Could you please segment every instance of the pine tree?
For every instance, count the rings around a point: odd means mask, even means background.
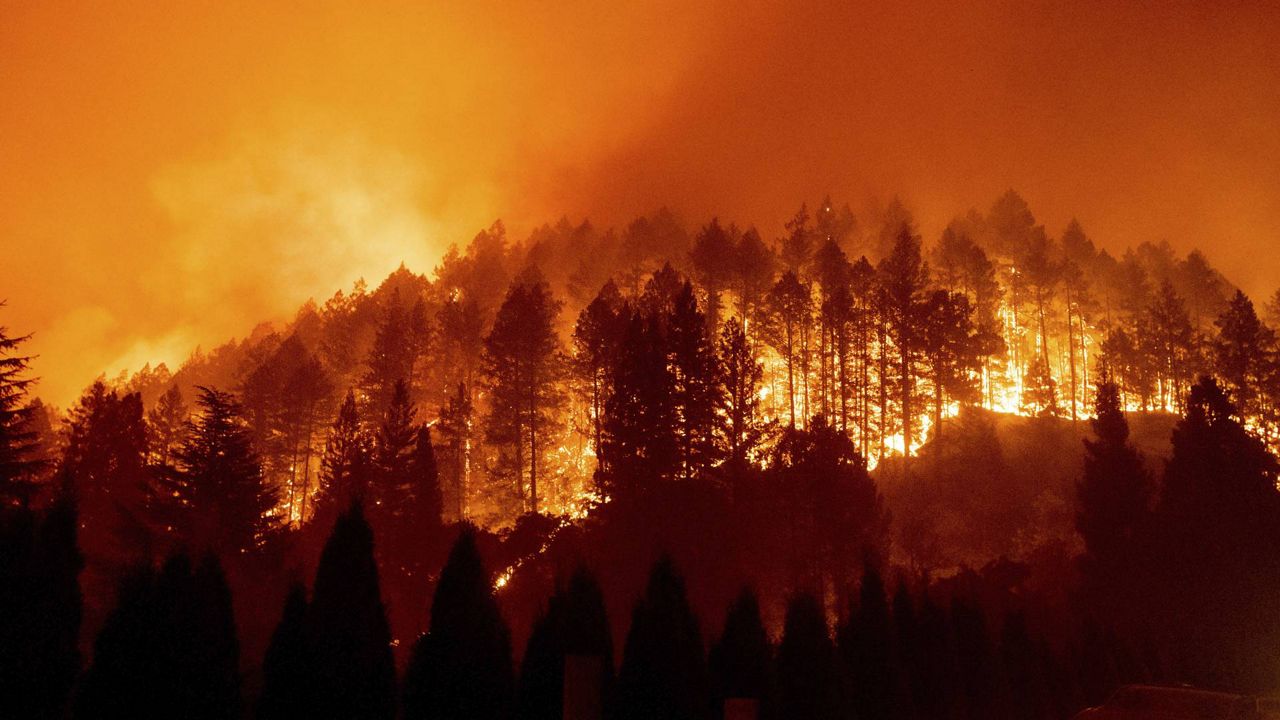
[[[258,457],[252,446],[249,430],[242,417],[240,405],[232,394],[201,386],[199,400],[200,412],[192,422],[189,437],[178,453],[180,480],[189,506],[191,537],[194,546],[212,551],[220,557],[230,558],[253,551],[273,536],[279,524],[270,514],[278,499],[275,491],[266,484]]]
[[[888,333],[895,347],[896,376],[894,380],[898,397],[904,449],[910,452],[914,438],[913,430],[916,410],[913,401],[916,395],[916,368],[919,361],[921,322],[925,307],[922,293],[927,283],[928,268],[921,258],[919,238],[905,225],[895,240],[892,251],[879,265],[878,272]]]
[[[1222,378],[1235,406],[1246,416],[1257,414],[1259,392],[1267,368],[1266,357],[1275,343],[1275,334],[1260,321],[1249,298],[1238,290],[1217,320],[1218,335],[1213,345],[1215,373]]]
[[[512,286],[496,316],[493,327],[486,339],[484,356],[485,386],[490,396],[490,411],[486,426],[486,438],[500,450],[499,464],[513,481],[522,499],[522,509],[535,513],[539,512],[538,477],[544,466],[544,454],[550,438],[554,436],[558,409],[562,401],[561,381],[563,376],[562,359],[554,324],[561,305],[552,296],[548,285],[534,272]]]
[[[757,717],[766,720],[774,717],[773,651],[760,614],[759,604],[755,591],[745,587],[730,606],[721,635],[710,650],[708,661],[714,707],[713,717],[721,718],[725,701],[736,698],[755,699],[759,710]]]
[[[1097,440],[1085,439],[1084,475],[1077,491],[1076,528],[1084,542],[1085,550],[1081,563],[1089,591],[1095,601],[1119,595],[1128,574],[1132,573],[1136,550],[1149,508],[1149,480],[1142,457],[1129,441],[1129,427],[1120,403],[1118,387],[1105,374],[1097,390],[1094,418],[1091,422]]]
[[[608,495],[639,491],[675,477],[678,470],[676,431],[676,412],[673,400],[675,381],[667,362],[662,326],[656,319],[633,313],[622,343],[613,379],[614,391],[607,403],[601,451],[602,467],[607,469],[600,476],[601,487]]]
[[[735,316],[722,329],[717,348],[719,356],[719,397],[724,418],[713,425],[721,436],[720,442],[731,462],[740,463],[746,462],[763,441],[768,428],[760,404],[759,390],[763,374],[763,366],[756,358],[745,333]]]
[[[721,315],[721,293],[730,286],[733,269],[733,251],[735,243],[734,237],[737,233],[736,229],[722,227],[717,218],[713,218],[710,223],[702,228],[695,238],[690,254],[693,267],[706,300],[705,305],[707,325],[711,332],[715,332],[719,326]]]
[[[507,717],[513,697],[514,685],[509,633],[493,595],[492,579],[482,562],[477,548],[474,528],[465,527],[454,546],[437,585],[431,609],[430,630],[416,642],[404,682],[404,716],[409,720],[432,718],[467,718],[477,720],[494,720]]]
[[[441,463],[443,475],[449,479],[449,491],[451,495],[450,514],[455,520],[462,521],[467,518],[467,506],[468,478],[471,454],[471,438],[473,415],[473,407],[466,386],[460,383],[440,412],[438,427],[445,450]]]
[[[398,290],[393,290],[392,294],[384,300],[382,313],[373,344],[366,361],[367,370],[361,380],[361,385],[369,399],[371,411],[376,416],[383,414],[391,402],[397,381],[411,382],[426,332],[424,310],[420,308],[416,313],[406,308]]]
[[[573,367],[587,406],[592,430],[593,451],[598,455],[603,441],[603,425],[606,404],[612,393],[611,371],[616,363],[619,347],[625,327],[624,305],[617,287],[611,279],[578,316],[573,335]]]
[[[312,521],[313,525],[326,528],[330,527],[340,512],[356,499],[366,499],[369,484],[375,471],[373,455],[373,441],[361,426],[354,394],[349,390],[330,431],[322,459],[319,492],[315,505],[316,510]]]
[[[672,720],[698,720],[706,717],[709,703],[704,653],[697,620],[688,604],[684,581],[668,557],[663,557],[652,569],[645,592],[634,608],[619,673],[616,703],[611,715],[618,720],[646,720],[650,718],[668,718]]]
[[[404,522],[410,522],[412,492],[411,461],[416,433],[416,407],[410,398],[407,383],[402,380],[396,382],[386,410],[378,426],[374,439],[375,482],[370,491],[370,521],[380,534],[394,533],[393,528]]]
[[[29,456],[35,449],[35,436],[27,426],[32,411],[24,402],[34,378],[27,377],[31,357],[17,354],[20,348],[31,336],[10,336],[4,326],[0,326],[0,505],[27,504],[33,495],[32,475],[39,467]]]
[[[709,338],[705,318],[698,308],[691,284],[686,282],[675,300],[673,311],[668,320],[667,340],[673,377],[672,401],[674,405],[677,425],[675,436],[679,479],[688,480],[708,468],[720,458],[715,440],[716,410],[721,403],[717,359]]]
[[[790,426],[796,426],[797,410],[796,406],[797,388],[806,384],[807,364],[805,341],[811,313],[811,294],[808,286],[801,282],[794,272],[788,271],[782,275],[770,292],[768,300],[775,322],[768,335],[770,345],[782,355],[787,369],[788,417]],[[807,416],[807,404],[802,403],[800,410],[801,417]]]
[[[162,395],[154,408],[148,413],[147,418],[151,441],[150,446],[152,463],[161,466],[169,466],[185,438],[190,411],[183,399],[180,387],[175,383]]]

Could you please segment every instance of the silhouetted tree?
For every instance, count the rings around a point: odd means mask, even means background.
[[[490,396],[490,410],[486,427],[486,438],[500,449],[499,465],[505,475],[512,478],[528,511],[538,513],[538,479],[548,438],[553,436],[562,399],[561,382],[563,377],[562,358],[554,323],[561,304],[553,298],[547,284],[535,273],[512,286],[499,310],[492,329],[485,341],[484,363],[486,388]],[[526,467],[528,487],[525,493]]]
[[[586,401],[591,427],[593,449],[598,455],[602,444],[605,408],[612,391],[611,371],[617,361],[618,351],[627,318],[623,314],[623,301],[616,285],[610,280],[581,312],[576,322],[573,334],[574,370]]]
[[[310,625],[308,621],[308,606],[305,587],[298,582],[290,587],[280,620],[273,633],[263,661],[263,688],[257,704],[256,717],[260,720],[281,720],[319,712],[314,686],[317,680]]]
[[[679,479],[689,480],[717,460],[720,454],[716,441],[717,408],[721,405],[718,363],[703,314],[699,311],[691,285],[686,282],[676,297],[673,310],[668,320],[667,344],[669,349],[673,383],[672,396],[677,425],[675,436]]]
[[[367,369],[361,380],[361,387],[366,391],[372,413],[376,416],[381,416],[391,403],[397,381],[411,382],[417,360],[425,348],[429,330],[421,300],[407,308],[397,289],[383,300],[382,314],[373,343],[366,361]]]
[[[889,336],[895,347],[896,359],[896,385],[904,443],[903,447],[910,451],[913,440],[914,406],[916,370],[922,348],[920,340],[925,309],[923,294],[928,278],[928,268],[921,258],[920,239],[905,225],[895,240],[892,251],[879,265],[878,272],[883,300],[882,306]],[[882,376],[881,384],[887,380]]]
[[[1215,374],[1222,378],[1235,406],[1246,415],[1256,414],[1260,389],[1267,366],[1267,355],[1275,341],[1274,332],[1261,323],[1249,298],[1238,290],[1217,320],[1218,335],[1213,344],[1213,358]]]
[[[583,566],[573,573],[567,585],[560,585],[549,601],[546,609],[535,622],[521,665],[518,697],[517,716],[523,720],[557,720],[564,716],[565,671],[566,660],[575,657],[585,662],[598,662],[599,673],[595,680],[603,702],[609,697],[614,675],[611,637],[602,592],[594,576]]]
[[[768,427],[760,405],[759,389],[763,374],[763,366],[757,359],[741,326],[735,317],[723,327],[718,343],[719,365],[718,381],[720,385],[718,394],[724,419],[712,424],[722,437],[720,441],[732,462],[744,463],[762,443]]]
[[[381,596],[372,531],[364,516],[362,505],[357,500],[337,521],[317,565],[313,596],[307,613],[310,630],[312,699],[317,717],[346,718],[392,718],[396,713],[394,662],[390,645],[391,637]]]
[[[38,513],[28,507],[0,507],[0,716],[19,718],[63,718],[65,703],[80,666],[79,637],[82,601],[78,577],[83,561],[77,546],[77,515],[73,500],[63,493],[46,512]]]
[[[800,720],[835,720],[845,716],[844,701],[835,648],[831,640],[824,612],[817,598],[809,593],[792,597],[788,604],[783,634],[777,656],[778,708],[783,716]]]
[[[451,394],[445,406],[441,409],[438,427],[445,451],[440,463],[442,474],[449,479],[449,490],[453,500],[450,506],[451,516],[456,520],[461,521],[467,518],[467,478],[469,473],[473,415],[473,407],[466,385],[459,384],[455,392]]]
[[[688,603],[684,582],[669,557],[664,557],[653,568],[644,594],[635,605],[624,649],[613,716],[619,720],[643,720],[660,717],[675,720],[692,720],[705,718],[710,710],[704,651],[697,621]]]
[[[678,468],[676,449],[676,412],[673,401],[674,377],[667,363],[663,330],[657,319],[634,313],[631,317],[623,340],[614,374],[614,392],[607,402],[601,453],[602,466],[606,469],[601,479],[607,493],[638,491],[649,485],[673,478]]]
[[[152,463],[161,466],[169,466],[185,439],[190,411],[183,399],[180,387],[175,383],[162,395],[156,405],[146,416],[151,439],[150,446]]]
[[[769,342],[782,356],[787,368],[787,383],[789,424],[795,427],[797,411],[796,406],[797,386],[805,384],[807,373],[807,355],[806,340],[811,312],[811,295],[808,286],[801,282],[794,272],[788,271],[782,275],[770,292],[768,300],[775,323],[768,334]],[[803,403],[800,409],[802,417],[808,412],[807,404]]]
[[[469,718],[488,720],[506,717],[512,705],[514,686],[509,633],[493,595],[492,579],[481,561],[473,528],[468,527],[463,530],[453,548],[439,580],[432,605],[430,628],[416,643],[404,681],[404,710],[406,718]]]
[[[75,707],[76,718],[131,718],[142,717],[237,718],[240,711],[238,649],[229,590],[217,560],[210,555],[193,569],[189,560],[181,555],[168,560],[159,572],[148,568],[137,571],[122,583],[118,605],[106,620],[94,644],[93,662],[82,680]]]
[[[194,546],[212,551],[220,557],[232,558],[255,550],[276,532],[279,523],[268,513],[276,506],[277,494],[265,481],[257,455],[253,448],[250,433],[242,418],[239,404],[231,394],[201,386],[199,400],[200,412],[192,421],[190,434],[178,453],[181,487],[189,508],[190,538]]]
[[[375,472],[373,440],[361,426],[354,393],[349,390],[330,431],[321,463],[320,486],[315,505],[316,510],[312,521],[313,527],[330,528],[340,512],[357,499],[365,499],[369,485]]]
[[[35,449],[36,437],[26,424],[32,413],[25,401],[30,387],[36,380],[27,376],[31,357],[18,354],[19,349],[30,336],[10,336],[4,326],[0,326],[0,505],[26,504],[33,494],[32,475],[38,466],[29,456]],[[5,305],[0,301],[0,309]]]
[[[850,607],[847,623],[839,628],[838,637],[839,649],[851,671],[853,700],[857,717],[869,720],[890,720],[893,716],[897,679],[895,675],[893,639],[894,627],[882,579],[875,565],[869,562],[864,566],[857,604]]]
[[[761,618],[759,604],[755,591],[745,587],[730,605],[720,637],[711,647],[708,658],[713,704],[713,717],[722,719],[725,701],[734,698],[753,699],[757,700],[758,716],[761,720],[768,720],[775,717],[775,699],[773,651]]]

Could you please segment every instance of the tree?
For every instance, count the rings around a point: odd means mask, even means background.
[[[759,389],[763,374],[763,366],[757,359],[739,322],[734,318],[723,326],[718,343],[720,371],[718,375],[720,401],[723,418],[713,425],[721,436],[720,442],[732,462],[742,463],[748,460],[763,441],[768,426],[760,405]]]
[[[573,366],[588,407],[593,451],[599,455],[603,439],[603,424],[606,404],[612,393],[611,370],[616,363],[626,319],[623,313],[624,304],[617,286],[610,280],[580,314],[575,325],[573,336]]]
[[[849,621],[840,628],[838,635],[839,649],[851,671],[856,716],[868,720],[890,720],[893,716],[897,679],[894,672],[893,625],[882,579],[874,564],[868,562],[863,571],[858,603],[850,608]]]
[[[354,393],[349,390],[330,431],[321,461],[320,484],[312,524],[318,527],[330,527],[341,511],[357,499],[365,499],[375,468],[373,454],[373,440],[361,426]]]
[[[148,522],[149,511],[162,516],[166,513],[152,501],[168,500],[162,495],[153,496],[153,477],[147,466],[147,433],[139,394],[128,394],[122,397],[96,381],[84,394],[70,413],[66,435],[66,445],[58,469],[58,482],[74,492],[82,526],[80,541],[89,551],[91,567],[123,567],[148,558],[153,531]]]
[[[567,583],[558,585],[545,610],[535,622],[521,666],[517,708],[517,716],[523,720],[557,720],[565,716],[565,662],[575,658],[583,662],[596,662],[598,670],[595,680],[602,701],[608,698],[613,680],[612,642],[602,592],[594,576],[584,567],[579,567]]]
[[[381,596],[378,571],[374,556],[373,532],[364,517],[362,505],[357,501],[339,517],[320,557],[316,572],[313,597],[308,610],[307,622],[310,630],[312,701],[318,716],[336,718],[391,718],[396,715],[395,670],[391,649],[391,634]]]
[[[1126,575],[1133,571],[1149,511],[1149,480],[1142,457],[1129,441],[1129,427],[1123,411],[1117,386],[1105,373],[1097,389],[1094,419],[1090,422],[1097,440],[1085,439],[1084,473],[1077,490],[1076,528],[1084,542],[1085,550],[1081,563],[1088,591],[1095,602],[1120,596],[1126,585]]]
[[[730,606],[721,635],[710,650],[708,662],[714,708],[713,717],[721,718],[725,701],[736,698],[753,699],[757,700],[758,716],[763,720],[774,717],[773,651],[761,618],[758,599],[753,589],[744,588]]]
[[[376,416],[382,414],[392,399],[397,381],[412,382],[417,361],[426,348],[429,331],[424,306],[420,298],[407,309],[397,289],[393,289],[391,295],[384,299],[382,313],[372,347],[366,361],[367,369],[361,381],[370,402],[371,409]]]
[[[79,640],[82,600],[78,577],[84,561],[77,547],[77,515],[73,498],[61,493],[47,511],[39,513],[28,507],[0,507],[0,717],[63,718],[67,699],[80,667]]]
[[[485,341],[485,386],[490,396],[490,412],[487,421],[486,438],[500,449],[499,466],[505,474],[513,479],[522,501],[527,498],[527,511],[538,513],[538,476],[548,438],[553,437],[558,409],[562,401],[561,381],[563,374],[559,344],[554,323],[561,304],[552,297],[548,285],[535,273],[511,286]],[[528,483],[527,496],[524,489],[526,468]]]
[[[231,394],[201,386],[198,402],[201,411],[192,422],[189,436],[178,453],[181,487],[189,508],[189,526],[193,546],[211,551],[220,557],[232,558],[255,550],[275,533],[278,523],[270,514],[278,499],[275,491],[266,484],[258,457],[252,446],[249,429],[244,422],[239,404]]]
[[[474,527],[465,527],[454,545],[437,585],[431,609],[430,629],[415,644],[404,682],[404,715],[410,720],[430,718],[471,718],[477,720],[495,720],[506,717],[512,701],[514,686],[509,633],[493,595],[492,579],[482,562],[477,548]]]
[[[948,402],[953,400],[968,404],[975,403],[980,396],[979,375],[984,357],[995,352],[995,343],[992,337],[979,331],[973,324],[971,307],[966,295],[938,290],[928,296],[923,311],[923,326],[920,330],[921,350],[933,388],[933,428],[935,439],[941,437],[943,415]]]
[[[209,555],[194,568],[189,559],[181,555],[170,558],[158,572],[146,567],[122,581],[118,606],[107,618],[94,643],[93,662],[81,682],[74,713],[76,718],[171,717],[217,719],[239,717],[241,699],[238,662],[239,652],[229,590],[217,560]]]
[[[676,298],[673,310],[667,322],[668,331],[666,338],[670,354],[669,365],[672,371],[672,398],[677,422],[676,449],[679,479],[689,480],[720,458],[715,439],[716,411],[721,403],[716,354],[710,340],[704,316],[699,310],[690,284],[686,282]]]
[[[1164,408],[1180,404],[1191,374],[1193,363],[1193,328],[1185,306],[1169,281],[1165,279],[1147,313],[1144,338],[1148,359],[1155,366],[1159,397],[1159,405]]]
[[[875,483],[867,473],[865,460],[855,451],[849,438],[818,415],[806,430],[785,429],[768,463],[768,472],[775,491],[781,520],[788,525],[793,541],[789,543],[794,587],[811,587],[826,599],[828,593],[836,590],[841,579],[851,576],[866,557],[881,558],[887,546],[888,518]]]
[[[769,343],[782,355],[787,367],[787,381],[789,425],[794,427],[796,423],[796,405],[797,383],[807,384],[807,350],[805,341],[811,313],[811,295],[808,286],[802,283],[793,271],[787,270],[770,291],[769,303],[777,324],[770,330]],[[808,410],[806,402],[801,409],[802,418],[807,415]]]
[[[688,604],[684,581],[669,557],[663,557],[654,566],[644,593],[635,606],[625,645],[618,681],[617,703],[611,715],[619,720],[646,720],[650,718],[668,718],[672,720],[696,720],[706,717],[708,708],[707,680],[704,653],[697,620]]]
[[[35,449],[35,437],[27,425],[32,410],[24,402],[34,378],[27,377],[31,357],[17,354],[19,349],[31,336],[10,336],[4,326],[0,326],[0,505],[27,504],[33,492],[32,475],[39,466],[27,456]]]
[[[890,338],[896,347],[897,375],[895,379],[898,393],[904,450],[908,455],[912,449],[916,366],[920,352],[919,336],[924,305],[922,294],[927,283],[928,268],[921,258],[919,238],[904,226],[898,236],[888,257],[881,261],[878,271],[883,299],[883,308]]]
[[[451,479],[450,488],[453,499],[451,514],[458,521],[466,520],[467,515],[466,503],[471,452],[473,408],[466,385],[460,384],[440,412],[439,425],[440,436],[444,443],[445,452],[442,461],[445,476]]]
[[[161,466],[169,465],[185,438],[190,411],[183,399],[180,387],[175,383],[162,395],[154,408],[148,413],[147,418],[151,441],[150,446],[152,463]]]
[[[1238,290],[1217,320],[1218,335],[1213,345],[1214,365],[1217,375],[1223,379],[1237,409],[1245,415],[1255,415],[1258,408],[1260,388],[1266,369],[1266,359],[1275,341],[1274,332],[1261,323],[1249,298]]]
[[[600,476],[602,490],[609,494],[635,492],[675,477],[678,467],[676,432],[676,412],[673,400],[675,381],[668,364],[663,329],[657,318],[634,313],[630,317],[613,376],[614,392],[607,401],[600,463],[605,470]]]
[[[402,379],[395,383],[390,401],[375,433],[374,444],[375,483],[371,489],[371,524],[385,536],[393,533],[392,529],[399,523],[410,522],[412,485],[410,458],[414,448],[416,407],[410,398],[407,383]]]
[[[782,639],[777,654],[778,702],[779,710],[785,717],[800,720],[833,720],[844,716],[843,701],[835,651],[821,604],[816,596],[802,593],[792,598],[788,603]]]
[[[765,309],[765,299],[772,285],[776,258],[755,229],[751,227],[740,237],[731,257],[733,274],[733,287],[737,299],[736,314],[742,323],[753,347],[759,343],[759,329],[763,324]]]
[[[263,660],[263,688],[258,700],[255,716],[259,720],[281,720],[315,712],[316,698],[313,687],[316,677],[308,616],[308,606],[305,587],[300,583],[294,583],[288,592],[281,618],[272,635]]]
[[[733,272],[733,252],[735,244],[734,237],[737,233],[736,229],[722,227],[717,218],[713,218],[710,223],[702,228],[695,238],[690,254],[693,267],[706,298],[705,304],[708,326],[713,333],[719,326],[721,310],[721,293],[730,285]]]

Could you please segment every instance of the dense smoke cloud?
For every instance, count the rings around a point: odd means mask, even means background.
[[[1280,24],[1264,4],[1249,6],[996,3],[977,8],[924,2],[861,7],[843,3],[642,3],[628,8],[573,1],[548,5],[493,3],[431,9],[412,4],[332,3],[303,12],[250,4],[206,8],[9,6],[0,28],[0,235],[12,262],[0,268],[0,295],[11,302],[0,321],[18,331],[35,330],[42,395],[65,405],[92,376],[151,359],[179,362],[195,344],[212,345],[364,276],[373,282],[401,262],[426,272],[447,246],[502,216],[518,238],[534,224],[565,214],[611,225],[667,204],[695,223],[715,213],[774,235],[797,205],[829,193],[859,209],[868,197],[903,196],[931,240],[949,217],[1016,187],[1055,235],[1073,215],[1106,247],[1167,238],[1182,251],[1201,246],[1232,280],[1257,295],[1272,291],[1278,261],[1257,256],[1279,223],[1280,99],[1273,91]]]

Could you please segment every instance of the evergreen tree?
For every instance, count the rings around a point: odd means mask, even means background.
[[[162,395],[154,408],[148,413],[147,418],[151,441],[150,446],[152,463],[161,466],[169,466],[185,438],[190,411],[183,399],[180,387],[175,383]]]
[[[549,287],[535,272],[512,286],[496,316],[492,329],[486,338],[484,355],[485,385],[490,397],[490,411],[486,426],[486,438],[500,450],[499,464],[518,490],[525,510],[538,513],[538,477],[544,465],[544,451],[554,433],[562,397],[561,386],[563,371],[555,323],[561,304],[552,297]]]
[[[361,426],[354,393],[349,390],[340,408],[329,435],[321,462],[320,488],[316,502],[316,510],[312,523],[319,527],[329,528],[340,512],[357,499],[366,499],[369,484],[375,471],[372,439]]]
[[[618,690],[612,716],[618,720],[646,720],[650,718],[668,718],[672,720],[695,720],[707,717],[709,701],[704,653],[697,620],[688,604],[684,582],[669,557],[663,557],[653,568],[644,594],[635,605],[625,645],[618,681]]]
[[[410,382],[414,375],[415,365],[422,350],[427,332],[424,309],[417,306],[416,311],[406,308],[398,290],[394,290],[383,302],[382,314],[373,343],[366,361],[367,370],[361,380],[361,385],[369,399],[371,410],[376,417],[385,412],[392,400],[397,381]]]
[[[1097,390],[1095,417],[1091,422],[1097,440],[1084,439],[1085,454],[1083,479],[1077,489],[1076,528],[1084,542],[1085,550],[1081,563],[1088,590],[1095,601],[1119,595],[1136,559],[1136,551],[1149,509],[1149,481],[1142,457],[1129,441],[1129,427],[1121,406],[1118,387],[1105,374]]]
[[[713,717],[722,718],[725,701],[735,698],[756,699],[759,719],[764,720],[774,717],[773,651],[761,617],[758,599],[754,590],[745,587],[730,605],[721,635],[709,651],[708,662],[714,708]]]
[[[24,402],[34,379],[27,376],[31,357],[18,354],[19,349],[30,336],[10,336],[5,327],[0,326],[0,505],[27,504],[33,493],[32,476],[38,465],[28,456],[35,450],[35,436],[26,424],[32,413],[30,407]]]
[[[62,494],[48,511],[39,514],[28,507],[0,507],[0,716],[19,718],[64,718],[65,703],[80,667],[79,639],[82,600],[78,578],[83,562],[77,546],[77,514],[72,499]]]
[[[308,606],[305,587],[298,582],[290,587],[280,620],[273,633],[263,661],[263,688],[257,704],[256,717],[260,720],[281,720],[301,716],[311,717],[318,712],[317,703],[318,697],[315,693],[316,671],[308,621]]]
[[[467,478],[470,464],[471,434],[473,407],[466,386],[460,383],[440,412],[439,431],[444,444],[445,452],[441,462],[442,474],[450,480],[449,489],[452,499],[450,516],[461,522],[466,519]]]
[[[713,424],[721,438],[720,442],[730,460],[736,463],[746,462],[763,441],[768,427],[760,405],[759,388],[762,382],[763,366],[757,359],[737,318],[733,318],[722,329],[718,344],[720,372],[718,373],[720,409],[724,417]]]
[[[174,556],[157,572],[147,567],[134,573],[122,583],[118,605],[106,620],[94,644],[93,662],[82,680],[75,706],[75,718],[134,718],[139,717],[238,718],[240,710],[238,651],[229,590],[217,560],[209,556],[194,568],[185,556]]]
[[[957,597],[952,600],[951,617],[954,630],[958,675],[959,697],[952,700],[963,702],[964,717],[974,720],[983,720],[994,716],[997,711],[999,674],[997,662],[992,649],[985,618],[982,608],[966,598]]]
[[[807,355],[806,340],[811,313],[811,293],[809,287],[800,281],[795,272],[789,271],[782,275],[770,292],[768,300],[774,320],[768,336],[770,345],[782,356],[787,368],[788,417],[790,426],[796,426],[797,406],[797,389],[804,387],[807,382]],[[807,416],[807,403],[802,403],[799,413],[803,417]]]
[[[404,682],[404,715],[410,720],[424,718],[491,720],[506,717],[512,702],[514,686],[509,633],[493,595],[492,579],[484,567],[477,548],[474,528],[465,527],[454,546],[437,585],[431,609],[430,630],[416,642]]]
[[[611,371],[617,361],[618,347],[625,329],[622,297],[611,279],[583,310],[577,320],[573,335],[574,369],[588,408],[592,431],[593,451],[599,454],[603,439],[603,426],[606,403],[612,392]]]
[[[702,228],[695,238],[690,254],[693,267],[706,300],[705,307],[708,327],[712,333],[718,329],[721,315],[721,295],[730,285],[733,272],[733,252],[735,244],[734,237],[737,233],[736,229],[722,227],[717,218],[713,218],[710,223]]]
[[[731,257],[733,274],[732,282],[737,302],[735,313],[743,324],[743,328],[753,349],[760,342],[759,329],[763,326],[766,309],[766,298],[772,285],[776,258],[755,229],[751,228],[742,234]]]
[[[394,533],[393,527],[412,521],[412,495],[411,456],[414,450],[416,407],[410,398],[407,383],[401,379],[395,383],[391,398],[378,426],[374,439],[375,482],[370,493],[370,522],[384,537]]]
[[[916,370],[921,350],[920,336],[925,308],[923,293],[928,277],[928,268],[921,258],[919,237],[913,234],[909,227],[904,226],[895,240],[892,251],[879,265],[878,271],[888,334],[895,348],[896,375],[895,379],[904,446],[910,452],[914,438],[913,430],[916,410],[913,401],[916,394]],[[881,383],[887,382],[882,376]]]
[[[1182,300],[1176,293],[1171,283],[1167,279],[1162,284],[1147,312],[1145,326],[1148,331],[1144,338],[1148,357],[1154,368],[1158,385],[1159,405],[1165,408],[1180,404],[1189,381],[1194,362],[1193,333],[1190,317]]]
[[[310,630],[312,700],[318,717],[345,718],[392,718],[396,715],[394,662],[390,645],[391,636],[381,596],[372,531],[364,516],[362,505],[357,501],[338,520],[320,558],[307,619]]]
[[[810,594],[801,594],[792,598],[788,604],[782,640],[777,655],[778,697],[779,712],[785,717],[797,720],[836,720],[845,716],[844,705],[835,649],[831,640],[825,616],[817,598]]]
[[[712,465],[719,457],[714,428],[718,422],[716,410],[721,403],[717,359],[709,338],[704,316],[699,310],[691,285],[686,282],[677,297],[668,324],[667,340],[673,377],[672,399],[675,409],[677,428],[675,435],[679,479],[689,480]]]
[[[607,494],[635,492],[675,477],[678,470],[675,409],[673,399],[675,381],[667,361],[662,327],[657,319],[634,313],[629,321],[614,374],[614,392],[607,402],[601,453],[601,484]]]
[[[1260,321],[1249,298],[1238,290],[1217,320],[1218,335],[1213,345],[1214,367],[1217,375],[1222,378],[1236,408],[1246,415],[1255,415],[1259,404],[1258,397],[1267,369],[1267,356],[1275,342],[1275,334]]]
[[[840,628],[838,635],[839,649],[851,671],[853,688],[853,701],[858,718],[869,720],[889,720],[893,717],[897,679],[894,672],[893,623],[881,576],[873,563],[867,563],[863,572],[857,606],[851,607],[848,623]]]
[[[920,331],[921,348],[933,388],[933,428],[935,440],[941,437],[942,421],[946,404],[953,400],[968,404],[976,403],[980,395],[979,374],[985,356],[995,353],[994,339],[979,332],[973,323],[973,311],[965,294],[936,291],[926,299]]]
[[[220,557],[231,558],[254,550],[273,536],[278,522],[269,514],[278,501],[275,491],[266,484],[258,457],[252,446],[249,430],[242,418],[240,405],[231,394],[201,386],[198,403],[202,411],[191,423],[190,434],[177,456],[181,470],[180,481],[189,509],[191,539],[194,546],[212,551]]]
[[[599,673],[595,679],[602,701],[608,697],[613,681],[612,644],[602,592],[594,576],[584,566],[575,571],[567,585],[559,585],[544,611],[535,622],[522,660],[518,693],[517,716],[523,720],[557,720],[564,717],[565,670],[567,661],[576,657],[579,661],[598,663]]]

